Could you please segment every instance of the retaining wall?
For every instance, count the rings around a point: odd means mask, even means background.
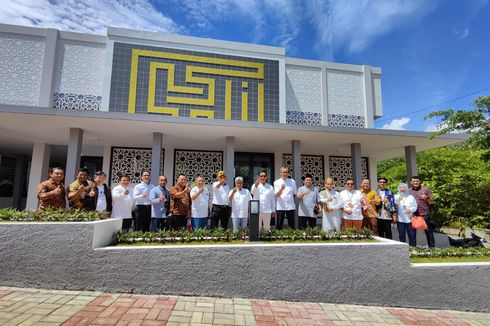
[[[96,222],[76,223],[0,223],[0,285],[6,286],[144,293],[215,296],[341,303],[427,308],[490,311],[488,300],[490,296],[490,264],[480,264],[410,265],[407,245],[390,240],[374,243],[227,245],[130,247],[108,247],[114,234],[121,226],[121,220],[108,220]]]

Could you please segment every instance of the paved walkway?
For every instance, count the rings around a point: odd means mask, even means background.
[[[477,325],[490,325],[490,314],[454,311],[407,309],[349,305],[258,300],[152,295],[115,294],[98,292],[64,291],[0,287],[0,325],[126,325],[130,326],[143,325],[313,325]]]

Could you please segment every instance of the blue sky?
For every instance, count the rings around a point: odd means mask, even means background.
[[[423,121],[424,115],[433,110],[448,108],[470,108],[470,104],[477,96],[490,94],[490,1],[482,0],[304,0],[130,0],[125,1],[89,0],[66,0],[62,1],[34,0],[6,0],[0,8],[0,23],[55,28],[86,33],[105,34],[107,25],[209,38],[286,47],[286,56],[310,59],[377,66],[382,68],[382,84],[384,116],[376,122],[376,127],[381,128],[433,131],[438,121]]]

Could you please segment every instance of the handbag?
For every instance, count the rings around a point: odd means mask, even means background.
[[[320,212],[319,208],[317,207],[319,206],[315,206],[313,210],[313,213],[316,215],[318,215]]]
[[[413,216],[412,219],[412,228],[416,230],[426,230],[428,229],[427,225],[423,216]]]

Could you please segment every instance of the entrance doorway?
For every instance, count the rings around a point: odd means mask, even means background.
[[[80,167],[88,169],[89,173],[89,176],[94,177],[95,173],[102,170],[103,162],[103,157],[89,156],[82,156],[81,159],[80,163]],[[109,171],[103,171],[108,175]]]
[[[240,152],[236,152],[234,162],[235,172],[235,176],[241,176],[244,180],[244,187],[250,189],[252,185],[257,178],[260,171],[263,170],[267,171],[268,179],[267,177],[269,183],[273,183],[274,179],[274,153],[260,153]],[[233,184],[233,180],[232,182],[229,184]]]

